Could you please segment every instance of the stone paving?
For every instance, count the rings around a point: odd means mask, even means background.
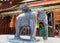
[[[36,37],[36,38],[41,40],[39,42],[35,42],[23,41],[18,40],[12,41],[9,40],[14,38],[14,35],[0,35],[0,43],[60,43],[60,37],[48,37],[48,39],[47,40],[43,40],[43,38],[41,37]],[[25,38],[29,39],[31,37],[27,36],[20,36],[25,39]]]

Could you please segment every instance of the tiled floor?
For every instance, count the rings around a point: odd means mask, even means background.
[[[35,42],[23,41],[17,40],[13,41],[9,40],[14,38],[14,35],[0,35],[0,43],[60,43],[60,38],[56,37],[48,37],[48,40],[43,40],[42,37],[36,37],[36,38],[41,40],[39,42]],[[20,36],[25,39],[25,38],[29,39],[31,37],[27,36]]]

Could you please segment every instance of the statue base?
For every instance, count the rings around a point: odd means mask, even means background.
[[[21,40],[17,39],[19,40],[13,39],[9,40],[10,43],[44,43],[41,41],[33,41]]]
[[[27,40],[20,40],[20,39],[17,40],[17,39],[14,39],[14,35],[0,35],[0,43],[44,43],[44,40],[41,37],[38,37],[36,39],[39,39],[39,41],[36,42],[36,41],[29,41],[30,38],[29,36],[21,36],[21,38],[23,38],[23,39],[27,39]],[[28,40],[28,41],[27,41]]]

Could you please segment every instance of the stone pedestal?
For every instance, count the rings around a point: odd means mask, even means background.
[[[10,43],[43,43],[41,41],[37,41],[37,42],[30,41],[18,40],[9,40]]]
[[[14,35],[0,35],[0,43],[44,43],[44,42],[42,38],[43,37],[36,37],[37,39],[41,39],[40,40],[36,42],[30,41],[28,40],[30,39],[29,36],[21,36],[21,38],[26,39],[29,41],[23,40],[17,39],[19,40],[15,39],[14,40]]]

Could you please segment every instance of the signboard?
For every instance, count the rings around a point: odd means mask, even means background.
[[[54,11],[54,23],[56,24],[60,24],[60,11]]]

